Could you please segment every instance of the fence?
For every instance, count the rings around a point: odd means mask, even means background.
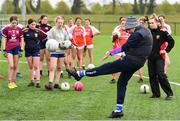
[[[99,22],[95,21],[97,22],[92,22],[94,26],[95,26],[100,30],[102,34],[111,34],[113,29],[115,28],[116,25],[117,27],[118,23],[116,22],[110,22],[102,21],[104,22]],[[172,34],[173,35],[177,36],[180,35],[180,22],[166,22],[171,26]]]
[[[107,21],[94,21],[91,23],[101,31],[101,34],[109,35],[113,32],[112,31],[115,27],[116,25],[117,27],[118,23],[114,21],[111,22]],[[166,22],[171,26],[172,34],[173,35],[180,35],[180,22]],[[0,28],[4,27],[3,26],[8,24],[10,22],[6,20],[0,20]],[[25,26],[27,25],[27,21],[20,21],[19,23],[23,24]],[[49,21],[49,24],[53,26],[54,25],[54,21]]]

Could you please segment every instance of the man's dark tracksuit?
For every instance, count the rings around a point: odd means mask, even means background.
[[[135,32],[131,34],[127,41],[127,43],[122,46],[122,52],[123,50],[126,54],[126,55],[123,59],[119,59],[115,61],[104,64],[101,66],[94,68],[95,69],[86,70],[86,76],[90,76],[90,77],[94,76],[110,74],[118,72],[121,72],[120,76],[118,80],[117,87],[117,104],[123,104],[124,102],[125,95],[126,91],[126,87],[128,83],[128,81],[137,70],[143,66],[146,60],[151,52],[152,48],[152,43],[153,41],[151,33],[149,29],[139,26],[137,28],[136,26]]]
[[[153,38],[153,46],[152,51],[148,59],[148,70],[150,79],[150,83],[153,95],[153,96],[158,97],[160,96],[159,82],[164,91],[167,95],[168,96],[172,96],[173,94],[173,92],[170,85],[166,75],[164,72],[165,59],[164,59],[160,53],[160,47],[164,42],[168,42],[168,45],[166,49],[165,48],[166,52],[170,52],[174,45],[174,40],[168,33],[163,31],[158,28],[156,29],[152,29],[151,31]]]

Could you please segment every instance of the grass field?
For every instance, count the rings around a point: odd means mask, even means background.
[[[109,120],[107,117],[111,112],[113,110],[116,103],[116,84],[110,84],[109,81],[112,77],[110,75],[106,76],[102,76],[91,78],[86,77],[81,80],[85,86],[84,90],[81,92],[74,91],[73,87],[68,92],[56,90],[50,91],[45,91],[43,87],[48,82],[48,78],[46,74],[42,77],[41,82],[42,88],[38,89],[34,87],[27,88],[27,85],[29,81],[28,68],[26,64],[20,64],[20,70],[24,77],[17,80],[18,88],[11,90],[7,88],[7,62],[0,62],[0,71],[6,78],[0,81],[0,120]],[[124,106],[124,112],[125,116],[121,120],[180,120],[180,109],[179,111],[180,103],[180,86],[172,84],[171,85],[174,92],[174,96],[172,101],[165,101],[164,99],[166,95],[162,92],[161,98],[157,99],[150,99],[151,93],[146,94],[142,94],[138,91],[141,84],[137,83],[138,77],[133,76],[129,82],[125,101]],[[94,54],[95,66],[101,65],[101,64],[112,60],[113,56],[104,62],[99,61],[107,50],[111,48],[111,37],[106,35],[101,35],[94,38],[95,43]],[[179,55],[180,49],[180,41],[178,41],[180,37],[175,37],[176,43],[175,47],[169,55],[171,59],[171,65],[168,74],[169,80],[173,82],[180,83],[180,70],[179,72],[180,64],[180,59]],[[67,74],[65,77],[61,79],[61,82],[66,81],[73,85],[75,80],[67,78]],[[144,73],[144,76],[147,76],[147,69],[146,65],[143,69]],[[149,80],[144,78],[144,83],[149,84]],[[25,58],[21,58],[21,62],[25,62]],[[0,61],[4,60],[3,56]]]

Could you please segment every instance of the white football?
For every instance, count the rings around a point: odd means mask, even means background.
[[[59,42],[58,44],[57,40],[53,39],[48,39],[50,40],[47,40],[46,44],[46,48],[51,52],[52,52],[56,51],[59,47]]]
[[[70,84],[67,82],[63,82],[62,84],[61,82],[60,88],[61,86],[61,90],[66,91],[70,89]]]
[[[89,69],[91,69],[95,68],[95,65],[94,64],[90,64],[86,67]]]
[[[142,84],[140,87],[140,91],[141,93],[145,93],[145,94],[150,92],[150,87],[146,84]]]

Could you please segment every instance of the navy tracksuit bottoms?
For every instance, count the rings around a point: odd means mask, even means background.
[[[109,62],[102,65],[98,67],[92,69],[86,70],[86,76],[95,77],[93,76],[105,75],[114,73],[121,72],[121,73],[118,80],[117,85],[117,104],[123,104],[124,102],[125,95],[126,91],[126,87],[128,83],[129,80],[136,71],[143,66],[146,60],[145,58],[141,58],[139,57],[126,55],[123,59],[119,59],[112,62]]]

